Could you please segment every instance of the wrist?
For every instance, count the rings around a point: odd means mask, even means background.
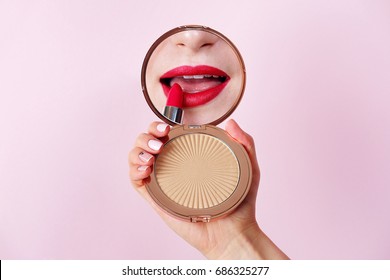
[[[204,254],[208,259],[260,259],[261,257],[257,251],[256,244],[257,238],[261,235],[261,231],[256,222],[250,226],[238,232],[231,234],[231,238],[227,239],[226,242],[218,242],[218,245],[208,252]]]
[[[218,247],[216,247],[204,254],[209,259],[232,259],[236,260],[243,259],[241,260],[255,259],[259,260],[274,259],[288,259],[288,257],[272,242],[260,228],[256,222],[249,227],[236,234],[224,244]]]

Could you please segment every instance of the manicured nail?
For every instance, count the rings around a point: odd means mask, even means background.
[[[140,152],[139,157],[143,162],[147,162],[152,159],[153,156],[150,154],[146,152]]]
[[[157,125],[157,130],[160,132],[164,132],[166,129],[168,125],[169,124],[162,123]]]
[[[162,145],[162,142],[161,142],[157,140],[152,140],[154,139],[148,141],[148,146],[152,149],[156,151],[160,149]]]
[[[138,171],[142,172],[146,171],[149,167],[150,166],[139,166],[138,169]]]

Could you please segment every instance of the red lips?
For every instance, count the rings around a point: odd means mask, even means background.
[[[168,96],[171,86],[176,83],[180,85],[184,92],[183,107],[193,107],[205,104],[215,98],[222,91],[231,78],[223,71],[217,68],[205,65],[199,65],[197,66],[181,66],[173,69],[167,72],[160,77],[160,81],[166,96]]]

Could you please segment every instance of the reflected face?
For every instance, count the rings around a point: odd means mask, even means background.
[[[145,77],[146,88],[151,102],[159,112],[163,112],[170,89],[175,83],[179,84],[184,93],[183,102],[184,115],[183,124],[203,124],[210,123],[224,116],[239,100],[244,86],[244,75],[243,64],[236,52],[222,37],[204,30],[186,30],[174,34],[168,37],[157,46],[151,55],[146,68]]]

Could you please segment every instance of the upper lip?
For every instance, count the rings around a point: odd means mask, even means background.
[[[196,66],[180,66],[170,70],[164,74],[160,77],[161,80],[166,79],[170,79],[174,77],[185,76],[192,76],[203,75],[218,76],[224,78],[228,78],[228,75],[223,71],[217,68],[211,66],[203,65],[200,65]]]

